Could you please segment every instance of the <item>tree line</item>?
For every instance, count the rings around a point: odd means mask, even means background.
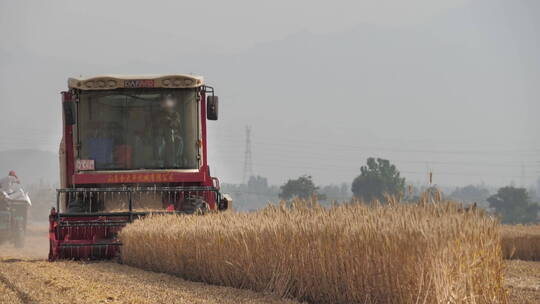
[[[489,209],[499,216],[502,222],[510,224],[540,222],[538,215],[540,211],[539,200],[535,195],[526,189],[513,186],[506,186],[498,189],[496,193],[491,195],[489,190],[484,187],[470,185],[462,188],[457,188],[445,198],[463,202],[476,203],[481,206]],[[365,202],[370,202],[377,200],[384,203],[386,196],[394,196],[401,197],[405,201],[413,202],[418,199],[418,193],[413,192],[412,185],[407,185],[405,178],[401,176],[399,170],[389,160],[378,158],[368,158],[366,164],[360,168],[360,173],[351,183],[351,192],[354,197]],[[327,198],[314,183],[312,177],[308,175],[304,175],[295,179],[291,179],[281,186],[278,198],[288,200],[296,197],[303,198],[315,197],[326,200]],[[426,189],[428,193],[438,189]]]

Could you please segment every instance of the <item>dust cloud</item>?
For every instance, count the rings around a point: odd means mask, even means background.
[[[37,259],[47,259],[49,247],[48,236],[48,227],[47,223],[34,224],[30,223],[27,228],[26,235],[25,246],[22,248],[15,248],[11,243],[4,243],[0,245],[0,258],[14,258]]]

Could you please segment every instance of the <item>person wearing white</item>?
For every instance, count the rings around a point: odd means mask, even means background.
[[[14,186],[19,185],[20,185],[20,181],[17,176],[15,172],[13,170],[9,172],[8,176],[1,179],[0,180],[0,190],[5,192],[9,194],[17,190],[18,189],[14,189]]]

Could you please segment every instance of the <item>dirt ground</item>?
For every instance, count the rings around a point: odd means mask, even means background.
[[[168,275],[149,272],[111,262],[88,263],[74,262],[60,262],[50,263],[43,260],[21,259],[2,259],[0,263],[0,292],[6,289],[7,293],[0,293],[0,303],[173,303],[275,303],[296,303],[272,296],[239,289],[209,285],[187,281]]]
[[[206,303],[258,303],[281,304],[298,302],[280,299],[276,297],[250,291],[186,281],[173,276],[145,271],[113,262],[75,262],[71,261],[50,263],[46,260],[48,252],[48,238],[46,225],[34,226],[28,228],[25,248],[17,250],[10,245],[0,245],[0,303]]]
[[[187,281],[169,275],[150,272],[111,262],[57,262],[51,263],[46,261],[48,250],[47,225],[34,225],[29,227],[25,249],[18,250],[6,245],[0,246],[0,303],[235,303],[299,303],[292,301],[280,299],[273,296],[254,292]],[[510,297],[509,303],[524,304],[540,303],[540,262],[532,262],[515,260],[507,262],[506,281]]]
[[[510,303],[517,303],[536,304],[540,303],[540,262],[524,261],[516,260],[507,261],[506,275],[505,279],[507,288],[509,289],[510,297]]]
[[[48,254],[49,247],[48,238],[48,227],[46,223],[40,224],[32,224],[27,227],[27,232],[26,236],[25,247],[20,249],[16,249],[10,244],[4,244],[0,245],[0,257],[21,258],[43,259],[47,258]]]

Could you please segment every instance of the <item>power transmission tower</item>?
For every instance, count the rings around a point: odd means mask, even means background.
[[[246,126],[246,137],[245,150],[244,163],[243,180],[243,184],[246,184],[250,177],[253,176],[252,152],[251,149],[251,128],[250,126]]]

